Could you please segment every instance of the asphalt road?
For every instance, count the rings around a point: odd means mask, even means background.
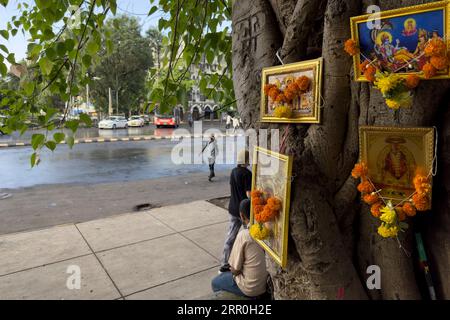
[[[161,206],[222,197],[229,195],[229,173],[235,164],[216,164],[217,178],[211,183],[207,181],[208,169],[207,164],[177,164],[172,161],[172,153],[175,146],[182,148],[191,146],[192,141],[188,139],[180,141],[162,140],[157,141],[123,142],[76,145],[72,151],[64,145],[58,147],[54,153],[44,152],[41,157],[42,161],[38,167],[30,169],[29,158],[33,150],[29,147],[19,148],[9,148],[0,150],[0,192],[7,192],[12,194],[11,198],[0,200],[0,234],[40,228],[67,223],[86,221],[123,213],[131,212],[135,206],[148,203],[155,206]],[[222,156],[233,153],[241,147],[219,140],[219,149]],[[200,157],[188,148],[190,158],[200,161]]]

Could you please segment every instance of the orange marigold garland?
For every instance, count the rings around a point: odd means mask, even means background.
[[[357,44],[353,39],[350,39],[345,42],[344,50],[349,54],[349,55],[354,56],[358,54],[359,52],[359,48]]]
[[[435,67],[429,62],[425,64],[422,70],[426,79],[430,79],[434,77],[436,75],[437,71]]]
[[[446,55],[447,51],[447,46],[443,40],[435,38],[432,38],[427,44],[424,51],[426,56],[430,57],[437,56],[442,56]]]
[[[414,89],[419,85],[420,81],[420,80],[419,76],[415,75],[416,74],[412,74],[407,76],[405,84],[410,89]]]
[[[364,193],[371,193],[375,191],[373,186],[368,180],[364,180],[359,184],[357,188],[359,192]]]
[[[300,76],[302,77],[297,78],[295,82],[300,90],[300,91],[305,92],[307,92],[309,89],[311,82],[309,78],[305,76]]]
[[[396,213],[397,213],[398,219],[401,223],[402,222],[406,220],[406,214],[403,210],[402,207],[397,207],[398,208],[395,208]]]
[[[383,202],[379,201],[371,206],[371,213],[375,218],[379,218],[381,215],[381,211],[380,211],[383,206]]]
[[[311,79],[305,76],[301,76],[288,84],[284,90],[279,89],[276,85],[272,84],[266,84],[263,89],[264,95],[269,97],[275,105],[274,112],[274,116],[280,118],[290,118],[292,115],[292,103],[294,99],[299,97],[309,91],[311,86]]]
[[[368,172],[368,170],[367,166],[363,163],[357,163],[352,171],[352,174],[353,178],[357,179],[358,178],[365,178]]]
[[[256,190],[251,193],[251,199],[253,207],[253,211],[254,215],[256,221],[261,224],[272,221],[278,216],[282,206],[281,202],[278,198],[274,197],[269,197],[266,201],[263,196],[263,191]]]
[[[412,199],[415,206],[418,211],[425,211],[430,210],[431,207],[430,202],[428,195],[418,194],[418,193],[414,195]]]
[[[364,75],[368,81],[373,82],[376,80],[376,75],[377,69],[373,66],[371,65],[367,67],[365,73],[364,71]]]
[[[443,70],[447,68],[449,63],[448,60],[447,56],[434,56],[430,58],[430,62],[433,67],[438,70]]]
[[[380,199],[377,193],[373,192],[374,193],[364,195],[363,198],[364,202],[368,204],[368,205],[372,205],[378,202],[379,202]]]
[[[416,209],[411,203],[407,202],[402,206],[403,213],[404,212],[407,216],[412,217],[416,215]]]
[[[379,235],[385,238],[390,238],[397,237],[399,231],[403,231],[408,228],[408,224],[404,222],[408,217],[414,217],[418,211],[426,211],[431,209],[431,194],[432,188],[430,175],[427,175],[423,169],[418,168],[412,181],[415,189],[415,193],[401,204],[394,206],[391,201],[385,202],[379,194],[374,190],[375,188],[367,175],[368,169],[364,163],[357,163],[352,171],[352,177],[356,179],[361,179],[361,183],[357,187],[362,194],[362,198],[364,202],[371,206],[370,211],[373,216],[381,221],[381,225],[378,229]]]

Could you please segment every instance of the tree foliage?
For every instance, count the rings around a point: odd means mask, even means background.
[[[117,7],[116,0],[35,0],[33,6],[23,0],[19,0],[17,6],[20,14],[11,18],[6,29],[0,31],[0,36],[6,40],[20,32],[29,35],[28,54],[25,71],[20,75],[20,90],[1,89],[1,113],[7,115],[6,130],[10,132],[17,130],[23,132],[28,129],[27,120],[31,115],[35,116],[40,127],[53,131],[57,111],[51,103],[37,103],[41,95],[58,96],[61,101],[66,102],[63,114],[63,125],[76,133],[80,121],[89,123],[88,119],[66,121],[71,107],[67,102],[73,97],[78,95],[88,83],[93,87],[97,98],[102,106],[105,104],[105,87],[93,83],[88,72],[93,69],[100,73],[106,72],[106,68],[94,67],[101,57],[98,53],[112,52],[114,36],[119,37],[122,30],[121,25],[115,25],[119,32],[103,32],[112,27],[106,21],[109,14],[115,15]],[[158,86],[150,88],[148,97],[154,106],[158,103],[163,110],[174,104],[183,104],[189,88],[181,84],[190,77],[191,66],[199,63],[204,59],[210,64],[217,62],[224,66],[214,71],[199,75],[199,85],[203,94],[227,105],[234,102],[233,84],[231,77],[231,38],[229,24],[231,17],[231,0],[214,1],[202,0],[161,0],[157,3],[153,0],[149,0],[153,5],[148,14],[150,16],[158,11],[164,11],[164,17],[159,20],[158,30],[164,35],[160,41],[162,48],[169,48],[162,51],[159,71],[157,73],[164,76]],[[4,78],[7,74],[6,60],[12,65],[17,65],[14,55],[5,45],[0,45],[0,73]],[[53,150],[53,142],[62,139],[42,135],[34,145],[36,152],[46,146]],[[133,99],[124,101],[128,98],[124,94],[129,88],[121,87],[122,96],[121,103],[133,103]],[[130,90],[133,97],[138,97],[142,88],[138,84]],[[0,0],[0,5],[5,7],[12,1],[8,0]],[[73,137],[65,137],[67,143],[73,147]],[[154,70],[149,76],[156,76]]]
[[[141,35],[142,30],[138,20],[127,16],[121,16],[108,20],[103,31],[108,37],[108,41],[103,41],[101,48],[98,54],[100,58],[98,62],[92,69],[91,78],[93,79],[91,87],[91,92],[96,104],[97,110],[104,112],[108,112],[109,96],[109,88],[118,93],[119,101],[119,113],[130,114],[128,113],[138,111],[141,102],[146,96],[145,86],[148,70],[153,65],[153,61],[151,49],[152,40]],[[107,42],[112,41],[111,52],[108,54]]]
[[[228,25],[231,20],[231,1],[183,0],[170,1],[162,0],[151,8],[150,15],[155,13],[159,10],[165,13],[164,17],[159,20],[159,29],[164,35],[162,42],[164,48],[161,66],[163,77],[159,80],[162,85],[152,88],[150,98],[154,105],[159,102],[163,110],[169,108],[177,103],[182,104],[186,97],[188,88],[182,82],[190,78],[191,67],[205,62],[209,65],[219,65],[217,69],[213,70],[206,68],[202,70],[198,76],[199,80],[198,84],[202,94],[226,105],[234,102],[234,95],[231,69],[231,60],[232,56],[230,26]],[[151,77],[158,76],[158,70],[152,70]],[[150,0],[151,4],[156,1]]]

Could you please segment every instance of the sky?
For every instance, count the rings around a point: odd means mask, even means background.
[[[124,14],[133,15],[141,21],[142,28],[144,32],[150,28],[158,26],[158,21],[161,16],[161,14],[157,12],[150,17],[146,16],[152,6],[149,0],[118,0],[118,5],[117,14]],[[15,53],[17,62],[26,57],[27,42],[26,38],[22,33],[18,33],[15,38],[11,38],[7,41],[0,37],[0,44],[5,44],[11,53]],[[7,8],[0,6],[0,29],[5,29],[7,23],[13,16],[18,14],[17,5],[20,2],[24,2],[24,0],[11,0]],[[35,1],[30,0],[26,0],[26,2],[31,3]]]

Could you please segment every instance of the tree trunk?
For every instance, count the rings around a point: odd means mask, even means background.
[[[376,234],[376,221],[370,214],[367,206],[360,203],[355,180],[351,178],[351,171],[358,158],[358,125],[415,126],[437,126],[440,132],[439,157],[439,171],[435,184],[433,198],[434,210],[421,219],[414,222],[402,242],[404,249],[413,253],[415,249],[413,231],[421,229],[429,258],[439,298],[450,298],[449,270],[450,266],[450,205],[450,113],[445,102],[450,85],[448,81],[423,81],[414,94],[414,104],[411,109],[394,112],[388,110],[380,93],[367,84],[353,81],[352,60],[343,50],[343,44],[350,36],[350,17],[363,14],[366,6],[377,1],[360,2],[352,0],[304,1],[254,0],[256,1],[235,1],[233,8],[233,60],[234,82],[239,111],[246,127],[259,128],[278,128],[287,133],[285,152],[294,156],[293,174],[296,179],[292,182],[288,267],[283,270],[273,263],[269,265],[277,299],[421,299],[426,293],[419,290],[417,279],[423,276],[415,266],[414,257],[408,257],[395,240],[384,240]],[[295,125],[261,124],[259,120],[262,68],[279,64],[275,54],[280,49],[284,63],[322,56],[324,60],[323,120],[321,125]],[[366,268],[372,264],[381,267],[381,290],[368,290],[366,286]],[[428,2],[415,0],[382,0],[381,10],[385,10]]]

